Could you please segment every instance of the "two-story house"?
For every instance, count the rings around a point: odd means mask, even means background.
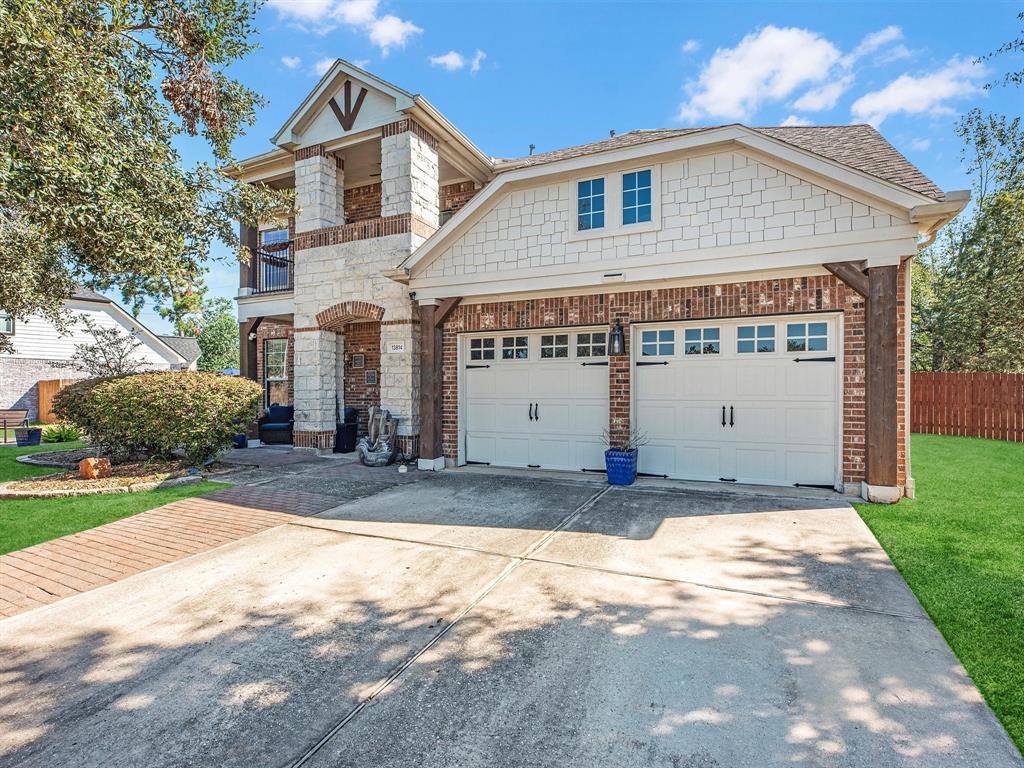
[[[967,193],[944,193],[869,125],[755,128],[741,125],[634,131],[591,144],[509,160],[487,156],[424,99],[339,59],[273,138],[276,150],[241,162],[243,181],[296,188],[296,218],[241,230],[255,257],[241,268],[239,306],[243,374],[263,382],[266,401],[295,404],[295,447],[330,449],[342,407],[381,405],[400,418],[400,449],[430,469],[473,463],[541,469],[600,470],[605,432],[613,443],[642,432],[641,473],[720,482],[830,487],[886,501],[912,491],[908,445],[909,259],[967,204]]]

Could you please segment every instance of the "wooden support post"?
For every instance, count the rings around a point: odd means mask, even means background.
[[[254,254],[258,247],[258,233],[257,228],[244,224],[240,224],[239,231],[241,244],[245,246],[250,250],[250,254]],[[239,260],[239,285],[240,289],[251,288],[254,286],[253,275],[253,263],[254,255],[251,255],[248,264]]]
[[[898,266],[885,266],[868,268],[868,291],[866,311],[866,445],[867,455],[866,482],[872,486],[896,487],[897,483],[897,409],[897,278]]]
[[[240,344],[240,376],[254,381],[258,381],[257,356],[257,342],[255,334],[263,319],[259,317],[243,322],[239,324]]]
[[[421,469],[439,469],[443,467],[442,427],[441,412],[441,385],[443,376],[442,363],[442,333],[441,324],[437,322],[439,306],[433,304],[420,304],[421,357],[420,368],[420,413],[421,417],[420,438],[420,456],[419,465]]]
[[[862,271],[850,263],[843,262],[841,263],[826,263],[821,265],[826,269],[863,297],[868,297],[869,281]]]

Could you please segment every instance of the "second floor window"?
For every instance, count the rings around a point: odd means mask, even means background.
[[[262,246],[278,245],[288,243],[288,228],[279,228],[281,229],[265,230],[260,233]]]
[[[623,208],[622,221],[623,225],[651,221],[651,195],[652,189],[651,170],[647,169],[623,174],[622,179]]]
[[[597,178],[578,182],[578,227],[580,231],[595,229],[604,227],[605,203],[604,178]]]

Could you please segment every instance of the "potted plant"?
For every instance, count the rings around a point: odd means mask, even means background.
[[[42,427],[20,427],[15,429],[15,433],[16,443],[18,447],[35,446],[41,445]]]
[[[625,486],[631,485],[636,481],[638,449],[647,442],[646,435],[633,430],[625,440],[617,440],[613,441],[606,430],[604,437],[608,447],[605,453],[605,460],[608,480],[609,484]]]

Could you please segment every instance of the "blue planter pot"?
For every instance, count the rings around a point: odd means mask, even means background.
[[[608,482],[612,485],[628,486],[635,482],[637,474],[637,449],[626,451],[608,448],[605,452],[605,458]]]
[[[16,443],[18,447],[37,446],[41,444],[42,428],[17,428],[15,431]]]

